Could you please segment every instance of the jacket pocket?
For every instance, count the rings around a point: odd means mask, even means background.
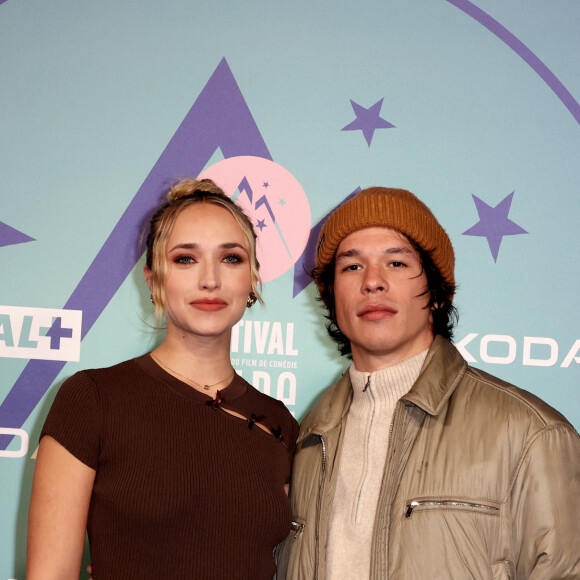
[[[441,498],[417,498],[408,502],[406,506],[405,515],[406,518],[411,518],[414,513],[427,510],[454,510],[465,511],[490,515],[499,515],[500,511],[500,504],[487,500],[478,500],[462,498]]]
[[[277,574],[274,578],[282,578],[291,577],[289,571],[290,561],[293,556],[295,562],[298,556],[296,550],[299,550],[301,536],[305,526],[305,520],[298,518],[293,518],[288,536],[282,543],[277,546],[274,552],[277,568]]]
[[[511,578],[509,562],[506,560],[502,561],[494,562],[491,567],[492,569],[492,580],[510,580]]]

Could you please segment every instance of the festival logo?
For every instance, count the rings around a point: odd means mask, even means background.
[[[240,205],[251,219],[258,236],[257,253],[262,281],[267,282],[281,276],[293,266],[302,254],[310,235],[311,213],[306,194],[294,176],[279,164],[264,158],[249,156],[239,156],[220,161],[204,171],[201,177],[212,179],[235,201]]]

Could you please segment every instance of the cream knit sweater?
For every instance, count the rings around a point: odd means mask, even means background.
[[[335,494],[330,517],[328,542],[326,551],[327,577],[333,580],[363,579],[369,578],[372,535],[379,493],[384,472],[390,427],[395,407],[399,399],[409,391],[418,377],[428,351],[425,351],[395,365],[372,373],[357,371],[353,363],[349,369],[353,390],[353,397],[347,416]]]

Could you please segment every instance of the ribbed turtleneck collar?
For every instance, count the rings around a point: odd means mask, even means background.
[[[418,377],[428,353],[428,349],[408,359],[389,367],[373,372],[362,372],[356,369],[354,363],[348,369],[354,392],[353,403],[365,395],[367,390],[371,390],[374,398],[384,398],[391,401],[397,401],[411,389]]]

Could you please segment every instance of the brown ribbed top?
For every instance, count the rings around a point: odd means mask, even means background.
[[[56,397],[41,434],[52,436],[81,461],[97,471],[89,512],[88,531],[95,580],[166,579],[271,579],[275,571],[272,549],[288,534],[292,515],[283,487],[289,479],[298,425],[282,403],[257,391],[236,374],[230,385],[222,390],[220,404],[165,372],[147,355],[108,368],[79,372],[65,382]],[[244,420],[225,412],[221,407],[231,409],[249,419]],[[268,427],[271,434],[252,424],[256,420]]]

